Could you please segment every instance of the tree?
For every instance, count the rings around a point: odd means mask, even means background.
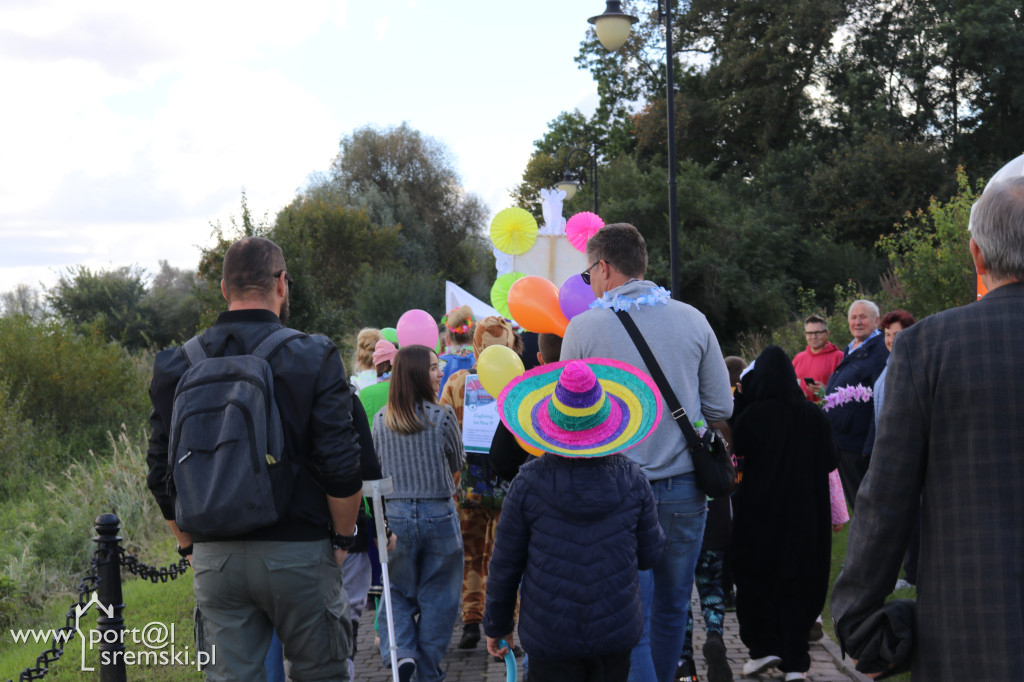
[[[136,266],[125,266],[111,270],[94,272],[84,266],[74,266],[60,276],[58,283],[46,291],[46,301],[59,316],[81,332],[94,334],[134,350],[142,349],[150,345],[153,329],[150,311],[142,304],[147,291],[143,281],[144,271]]]
[[[403,124],[383,130],[367,126],[342,139],[338,154],[332,163],[327,182],[310,188],[313,195],[326,192],[326,196],[342,205],[366,210],[371,222],[381,226],[401,225],[400,244],[397,254],[408,268],[424,270],[464,285],[472,285],[474,276],[491,262],[483,234],[487,211],[481,200],[463,190],[448,150],[443,144]]]
[[[894,281],[890,289],[895,293],[897,303],[919,318],[953,307],[964,305],[976,298],[976,278],[968,246],[970,234],[967,230],[971,207],[981,193],[973,191],[964,170],[960,168],[956,172],[958,192],[945,203],[933,198],[927,209],[908,215],[893,233],[883,236],[879,241],[879,248],[887,254],[892,264]]]
[[[11,290],[0,295],[0,309],[4,316],[11,316],[18,315],[36,319],[41,319],[45,312],[44,306],[38,291],[26,284],[20,283]]]
[[[397,255],[400,243],[398,226],[382,227],[372,222],[366,210],[343,206],[315,193],[300,196],[279,212],[270,236],[284,251],[289,271],[295,280],[291,293],[291,324],[301,329],[324,333],[337,340],[354,328],[365,323],[354,314],[359,299],[368,293],[365,289],[378,287],[376,283],[363,281],[364,268],[396,271],[408,276]],[[443,293],[443,279],[439,287]]]
[[[171,267],[168,262],[163,260],[159,262],[160,270],[155,276],[143,302],[153,326],[150,341],[157,349],[185,341],[198,331],[203,307],[203,300],[197,293],[205,288],[205,283],[199,280],[194,271]]]

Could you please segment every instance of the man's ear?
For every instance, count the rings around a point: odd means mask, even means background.
[[[975,265],[976,271],[979,276],[988,274],[988,270],[984,262],[984,258],[980,249],[973,238],[971,236],[969,243],[969,247],[972,259]]]
[[[223,296],[226,301],[230,303],[230,300],[228,296],[226,285],[225,281],[222,278],[220,285],[221,291]]]

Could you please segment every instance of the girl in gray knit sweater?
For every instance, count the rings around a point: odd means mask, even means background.
[[[374,419],[372,435],[384,475],[393,478],[394,491],[387,496],[388,522],[399,539],[388,559],[400,681],[410,680],[414,671],[421,682],[433,682],[445,678],[441,665],[457,618],[463,570],[463,546],[458,518],[453,499],[455,488],[453,473],[460,470],[465,459],[459,424],[451,407],[439,405],[436,398],[442,373],[435,351],[422,346],[408,346],[400,349],[394,359],[388,403]],[[390,647],[387,630],[382,628],[380,648],[384,666],[390,665]]]

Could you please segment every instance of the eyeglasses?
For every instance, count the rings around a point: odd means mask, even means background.
[[[828,334],[828,330],[823,330],[819,331],[805,331],[805,335],[808,336],[817,336],[824,335]]]
[[[276,280],[278,278],[283,274],[290,289],[294,282],[293,278],[285,270],[281,270],[273,273],[272,278]]]
[[[591,285],[591,278],[590,271],[602,261],[600,259],[591,265],[584,271],[580,273],[583,280],[587,285]]]

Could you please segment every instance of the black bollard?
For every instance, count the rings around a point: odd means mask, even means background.
[[[96,555],[98,559],[96,570],[99,578],[97,596],[100,605],[98,609],[98,630],[100,634],[100,682],[126,682],[126,675],[123,612],[124,608],[120,575],[120,521],[115,513],[101,514],[95,521],[96,535],[94,539],[98,546]]]

